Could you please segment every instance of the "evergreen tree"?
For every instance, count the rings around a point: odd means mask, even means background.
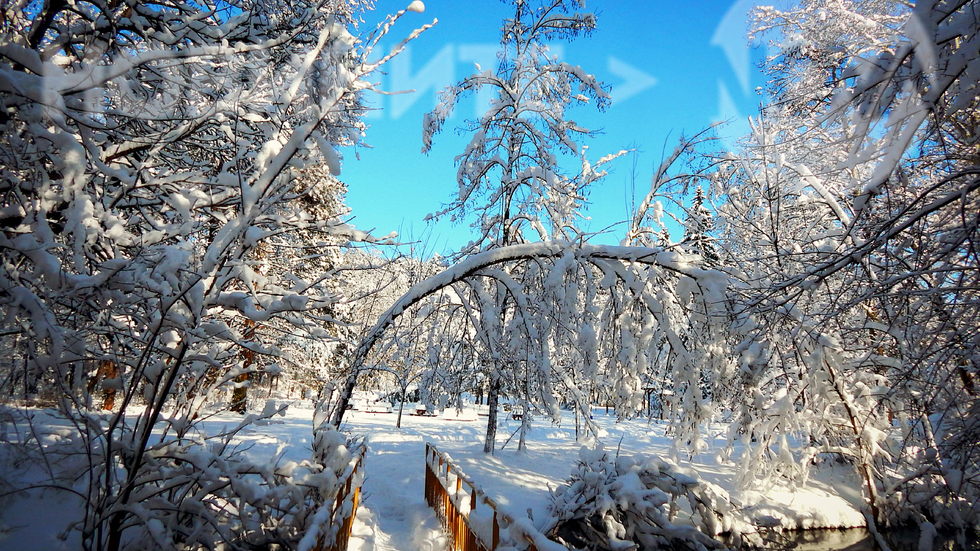
[[[710,268],[716,267],[721,263],[715,239],[711,234],[715,227],[713,214],[705,204],[706,197],[700,184],[696,189],[691,208],[687,212],[687,217],[685,221],[685,232],[680,244],[683,250],[701,257],[703,267]]]

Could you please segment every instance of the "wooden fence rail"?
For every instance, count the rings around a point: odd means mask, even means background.
[[[426,442],[425,499],[438,515],[451,540],[451,551],[495,551],[501,543],[501,524],[511,528],[509,534],[523,540],[518,546],[533,551],[540,547],[551,549],[565,549],[533,528],[527,519],[518,519],[500,509],[496,502],[492,499],[445,454]],[[489,529],[478,536],[472,520],[479,507],[487,507],[491,515],[479,510],[480,516],[492,518]]]
[[[358,475],[362,466],[363,458],[366,448],[362,445],[354,450],[354,455],[345,470],[339,478],[340,489],[335,499],[329,516],[321,526],[320,536],[313,551],[347,551],[352,530],[353,521],[358,507],[360,496],[360,479]]]

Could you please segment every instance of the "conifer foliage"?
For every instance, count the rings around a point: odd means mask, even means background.
[[[715,228],[714,220],[712,212],[705,204],[706,199],[702,187],[698,186],[695,190],[694,197],[685,222],[685,232],[680,244],[685,251],[700,256],[704,267],[714,267],[718,266],[720,259],[714,237],[711,235]]]

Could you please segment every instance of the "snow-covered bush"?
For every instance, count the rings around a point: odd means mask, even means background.
[[[711,537],[731,530],[733,526],[732,505],[709,485],[683,472],[671,463],[657,457],[613,457],[601,448],[591,450],[582,447],[579,460],[569,479],[553,492],[549,519],[544,530],[549,536],[573,549],[614,550],[658,549],[662,548],[704,551],[708,549],[723,549],[726,545]]]
[[[142,453],[144,460],[134,476],[128,477],[131,493],[128,501],[89,495],[87,501],[59,500],[59,496],[81,495],[94,483],[121,478],[126,472],[121,462],[107,465],[99,460],[104,450],[78,451],[87,442],[56,412],[47,409],[28,413],[8,407],[0,411],[0,435],[5,445],[2,456],[3,482],[0,486],[5,502],[19,507],[23,499],[36,499],[65,515],[61,538],[88,548],[99,548],[100,542],[84,537],[107,525],[112,518],[125,517],[120,545],[127,549],[295,549],[303,539],[314,539],[331,529],[329,513],[357,454],[364,453],[362,444],[334,431],[317,435],[312,459],[297,461],[282,460],[278,452],[266,457],[239,443],[244,429],[285,413],[286,408],[270,401],[261,413],[246,416],[238,425],[227,427],[199,424],[186,434],[149,445]],[[94,413],[88,417],[93,426],[107,423],[109,415]]]

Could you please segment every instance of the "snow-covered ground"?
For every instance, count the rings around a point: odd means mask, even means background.
[[[537,523],[546,518],[550,492],[567,478],[579,456],[580,444],[575,443],[574,422],[569,416],[559,427],[545,421],[535,421],[526,452],[518,452],[516,435],[502,450],[501,445],[520,425],[502,414],[496,454],[488,456],[482,452],[486,418],[464,413],[465,420],[454,419],[455,410],[448,410],[449,416],[429,417],[404,416],[401,430],[395,428],[396,415],[351,412],[346,419],[344,430],[367,437],[368,450],[365,506],[391,540],[418,542],[416,515],[402,513],[406,508],[425,508],[422,492],[425,441],[430,442],[447,454],[496,501],[514,515],[531,516]],[[716,484],[746,511],[748,517],[764,523],[774,518],[782,520],[782,529],[865,526],[865,519],[859,511],[862,496],[847,489],[858,488],[860,483],[844,472],[821,471],[804,485],[795,488],[773,484],[767,488],[740,492],[734,490],[735,464],[717,460],[717,453],[710,451],[690,461],[676,460],[679,466],[691,469],[701,479]],[[624,455],[658,455],[665,458],[670,456],[670,439],[664,436],[664,426],[644,420],[619,421],[596,408],[594,419],[603,430],[601,441],[607,451]],[[410,549],[421,547],[396,547],[378,547],[378,549]],[[393,512],[398,521],[385,517]],[[407,524],[399,525],[401,518],[407,518]]]
[[[531,516],[537,523],[545,519],[550,492],[571,473],[581,447],[574,439],[574,421],[569,418],[558,427],[545,420],[535,420],[526,451],[518,453],[516,436],[503,448],[502,444],[520,425],[502,413],[495,456],[482,454],[486,418],[477,416],[475,410],[447,412],[434,418],[404,414],[401,430],[395,428],[397,414],[351,411],[342,430],[365,437],[367,450],[361,507],[358,512],[351,549],[364,551],[383,550],[442,550],[445,540],[436,518],[423,499],[425,441],[447,453],[501,505],[514,515]],[[858,511],[860,496],[846,489],[858,487],[852,479],[841,485],[843,474],[823,471],[802,487],[792,488],[777,485],[749,492],[733,491],[734,464],[718,460],[712,451],[690,461],[678,461],[680,466],[691,469],[702,479],[720,486],[755,519],[779,518],[784,528],[864,526],[864,519]],[[0,549],[71,549],[73,542],[55,538],[69,521],[70,502],[54,502],[49,494],[35,494],[29,499],[18,498],[16,506],[0,507]],[[310,457],[312,403],[294,403],[285,415],[248,428],[240,435],[240,443],[254,459],[299,461]],[[601,442],[610,453],[669,456],[670,444],[662,425],[642,420],[620,422],[596,408],[594,418],[603,431]],[[205,421],[208,432],[239,423],[241,416],[225,413]]]

